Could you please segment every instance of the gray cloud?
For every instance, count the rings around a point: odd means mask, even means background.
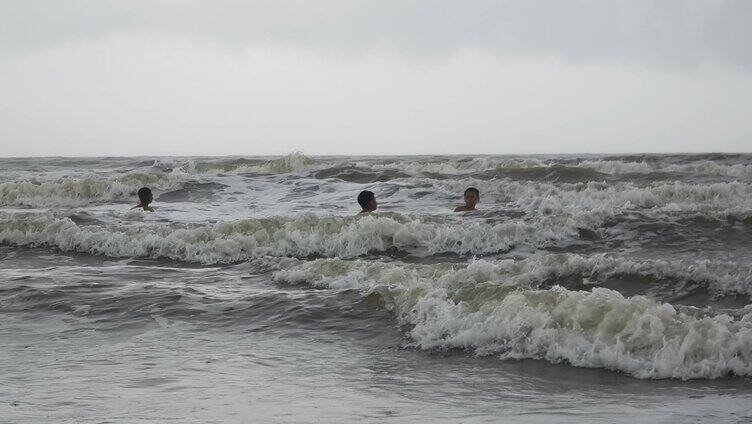
[[[483,0],[469,1],[421,0],[379,1],[351,0],[310,1],[302,0],[240,1],[80,1],[24,2],[8,0],[0,3],[0,57],[22,54],[62,44],[128,33],[154,33],[182,36],[240,47],[256,43],[273,43],[328,50],[341,54],[357,55],[374,50],[385,50],[416,59],[439,58],[467,48],[484,49],[502,56],[550,56],[573,61],[617,60],[656,64],[680,69],[711,61],[746,67],[752,64],[752,50],[748,47],[752,34],[752,2],[741,0],[666,0],[662,1],[626,0],[518,1]]]
[[[315,154],[516,153],[682,151],[748,151],[752,135],[747,116],[752,107],[752,49],[748,49],[752,1],[541,1],[431,1],[425,0],[379,1],[106,1],[0,2],[0,155],[97,155],[284,154],[294,150]]]

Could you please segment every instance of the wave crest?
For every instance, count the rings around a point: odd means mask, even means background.
[[[744,180],[752,180],[752,165],[744,164],[725,164],[710,160],[696,160],[684,163],[673,163],[660,160],[625,161],[621,160],[589,160],[562,158],[558,159],[482,157],[478,158],[454,158],[437,161],[430,160],[358,162],[359,166],[376,170],[395,169],[401,170],[415,176],[434,174],[454,175],[484,173],[491,177],[496,176],[529,179],[549,176],[548,171],[562,173],[569,179],[576,178],[596,180],[602,180],[604,175],[616,176],[634,174],[671,173],[690,175],[719,175]],[[590,174],[576,174],[576,169],[597,171]]]
[[[142,224],[123,226],[80,226],[67,218],[59,218],[49,214],[12,214],[0,214],[0,243],[21,246],[48,246],[70,251],[117,257],[155,257],[210,264],[236,262],[263,256],[294,256],[355,257],[371,252],[395,249],[413,251],[417,254],[452,253],[461,254],[483,254],[504,251],[519,243],[543,246],[565,237],[577,235],[577,229],[556,221],[535,225],[514,221],[488,225],[480,222],[464,223],[433,222],[409,219],[398,215],[367,216],[352,218],[322,218],[309,214],[294,217],[242,220],[211,225],[178,226],[162,224]]]
[[[475,186],[481,191],[481,195],[492,194],[507,201],[507,206],[518,208],[531,217],[540,217],[561,215],[571,217],[578,226],[595,229],[605,222],[625,213],[637,211],[658,217],[676,213],[697,214],[713,218],[725,219],[728,215],[747,220],[752,209],[752,185],[740,182],[704,184],[691,184],[678,182],[656,183],[646,186],[639,186],[631,182],[613,183],[590,182],[586,183],[555,184],[542,182],[534,183],[524,183],[516,181],[487,181],[472,179],[432,182],[445,195],[461,192],[468,186]]]
[[[558,285],[548,288],[540,286],[552,274],[566,275],[576,269],[581,273],[597,275],[608,262],[619,263],[619,259],[598,256],[590,258],[573,255],[554,255],[549,258],[494,262],[479,260],[462,267],[448,265],[412,266],[356,261],[321,260],[307,263],[287,261],[273,276],[277,282],[302,283],[338,289],[359,289],[366,295],[375,294],[381,297],[387,309],[393,311],[401,324],[409,326],[413,344],[422,349],[451,348],[470,349],[481,355],[495,354],[504,359],[544,359],[554,363],[566,362],[576,366],[617,370],[639,378],[717,378],[729,374],[752,375],[752,311],[736,319],[726,314],[713,315],[695,310],[682,311],[671,305],[640,296],[626,297],[616,291],[596,286],[589,291],[571,290]],[[653,273],[666,266],[651,264],[637,265],[626,260],[621,267],[641,269]]]
[[[0,185],[0,206],[13,206],[46,207],[55,206],[70,207],[81,206],[93,203],[101,203],[125,199],[135,200],[134,196],[140,187],[147,186],[159,189],[169,188],[176,184],[178,180],[176,174],[131,173],[123,176],[111,178],[103,178],[95,176],[90,176],[75,178],[64,178],[39,182],[26,180],[5,182]]]
[[[699,161],[681,164],[668,164],[660,162],[629,162],[617,161],[597,160],[595,161],[583,161],[578,166],[591,169],[612,175],[637,174],[664,173],[678,173],[698,175],[718,175],[731,177],[746,180],[752,179],[752,165],[739,164],[727,165],[708,160]]]
[[[206,160],[166,161],[155,161],[153,166],[163,170],[178,170],[190,174],[237,174],[248,173],[271,174],[300,173],[321,168],[325,165],[310,157],[298,152],[294,152],[285,156],[275,159],[246,159],[240,158],[228,159]]]

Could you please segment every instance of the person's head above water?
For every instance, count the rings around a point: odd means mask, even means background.
[[[151,189],[147,187],[142,187],[137,192],[139,199],[140,203],[131,209],[142,208],[146,211],[155,211],[149,205],[153,200],[153,195]]]
[[[477,203],[479,202],[480,198],[480,194],[478,189],[474,187],[470,187],[465,190],[464,194],[464,198],[466,205],[474,208]]]
[[[465,190],[464,195],[465,206],[456,207],[455,212],[466,211],[471,211],[475,210],[475,205],[479,202],[480,198],[480,194],[478,189],[474,187],[470,187]]]
[[[143,187],[138,190],[138,196],[140,201],[142,205],[147,205],[153,201],[153,195],[151,190],[147,187]]]
[[[371,212],[377,209],[377,204],[375,196],[373,192],[365,190],[359,193],[357,200],[362,209],[361,213]]]

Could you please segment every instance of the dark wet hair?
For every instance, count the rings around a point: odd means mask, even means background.
[[[149,201],[152,196],[152,191],[147,187],[143,187],[138,190],[138,194],[139,200],[143,203],[145,203]]]
[[[465,190],[464,195],[465,195],[469,192],[474,192],[479,201],[480,199],[480,194],[478,189],[474,187],[470,187]]]
[[[371,201],[371,200],[375,198],[375,196],[373,192],[369,191],[366,190],[359,193],[357,200],[360,205],[363,209],[366,209]]]

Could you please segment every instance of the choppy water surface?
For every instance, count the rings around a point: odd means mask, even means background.
[[[0,159],[0,420],[11,422],[435,422],[749,422],[752,409],[752,155],[675,155],[493,157],[311,157],[295,154],[280,158],[94,158]],[[478,213],[451,213],[468,185],[481,189]],[[358,191],[374,190],[381,206],[376,214],[356,216]],[[156,213],[129,210],[143,185],[154,189]]]

